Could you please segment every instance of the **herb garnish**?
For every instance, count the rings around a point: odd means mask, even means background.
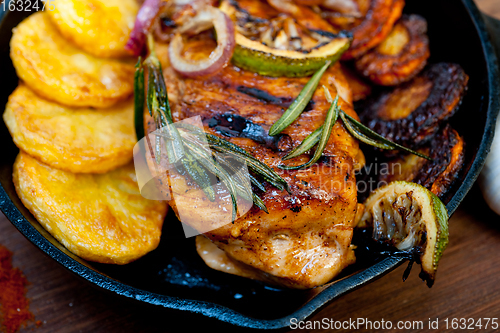
[[[280,169],[291,170],[304,169],[315,163],[322,155],[330,136],[333,127],[339,115],[350,134],[363,143],[382,149],[389,150],[401,150],[432,161],[430,157],[393,142],[385,138],[364,125],[346,113],[338,107],[338,96],[333,100],[329,91],[324,85],[323,87],[327,101],[331,104],[324,124],[317,129],[304,139],[299,145],[281,159],[284,161],[296,157],[310,150],[317,144],[315,152],[312,159],[308,162],[299,166],[293,166],[279,165]],[[298,118],[311,99],[318,84],[322,76],[330,64],[330,62],[326,62],[322,68],[312,76],[289,108],[275,124],[270,128],[269,135],[277,135]]]
[[[161,161],[161,144],[164,142],[170,163],[175,163],[176,167],[186,171],[202,190],[210,201],[215,201],[215,191],[210,181],[210,175],[215,175],[226,187],[231,197],[233,207],[232,218],[234,222],[237,215],[237,196],[253,202],[256,206],[267,213],[269,213],[264,203],[257,194],[243,186],[245,177],[240,171],[236,169],[228,159],[233,158],[237,160],[246,162],[248,169],[280,190],[291,192],[286,181],[270,167],[258,160],[242,148],[226,140],[205,132],[196,126],[183,123],[174,124],[171,113],[166,86],[162,72],[161,65],[154,51],[154,43],[150,34],[148,40],[149,55],[141,64],[141,57],[136,67],[134,90],[135,96],[135,118],[136,134],[139,140],[144,135],[143,112],[145,95],[148,110],[155,123],[157,130],[154,147],[154,158],[159,165]],[[250,183],[264,192],[266,188],[252,175],[248,174]],[[144,78],[144,68],[148,73],[148,80],[147,91],[145,91]],[[201,143],[204,138],[208,143],[210,150],[205,149]],[[215,152],[225,153],[215,155]]]

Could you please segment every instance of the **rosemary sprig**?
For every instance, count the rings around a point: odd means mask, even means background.
[[[165,144],[169,162],[174,164],[182,174],[185,170],[204,192],[211,201],[215,201],[215,191],[211,183],[210,175],[216,176],[226,187],[231,197],[233,208],[233,222],[238,214],[237,199],[238,195],[246,200],[250,200],[259,208],[267,213],[269,213],[263,201],[250,189],[244,186],[245,176],[223,157],[219,155],[214,156],[213,151],[221,152],[245,162],[250,170],[280,190],[291,192],[287,182],[271,168],[257,159],[240,147],[228,141],[211,134],[206,133],[198,127],[184,123],[178,123],[174,125],[168,98],[167,90],[162,71],[161,64],[154,51],[154,43],[152,37],[148,36],[149,55],[141,64],[141,58],[136,66],[134,91],[135,95],[135,110],[136,132],[139,140],[144,136],[143,111],[145,94],[148,111],[155,122],[157,129],[155,143],[155,159],[158,165],[161,161],[161,144]],[[250,183],[264,192],[266,188],[253,176],[249,174]],[[148,84],[146,94],[144,86],[144,71],[146,67],[148,74]],[[203,148],[202,137],[209,143],[210,152]],[[182,132],[178,130],[185,128],[189,133]]]
[[[338,100],[338,94],[334,102],[327,87],[323,86],[325,93],[326,100],[331,104],[327,117],[324,124],[309,135],[302,141],[300,145],[295,148],[281,159],[284,161],[299,156],[313,148],[319,142],[318,146],[312,159],[308,162],[299,166],[289,166],[281,165],[277,167],[287,170],[293,170],[306,168],[315,163],[321,156],[325,148],[333,126],[339,116],[340,116],[346,128],[355,138],[364,143],[381,149],[390,150],[401,150],[432,161],[430,157],[393,142],[380,135],[350,116],[337,106]],[[299,104],[303,104],[307,97],[299,95],[292,105]],[[329,116],[335,116],[333,123],[329,122],[332,118]],[[301,102],[296,101],[302,98]],[[280,119],[275,125],[281,121],[281,117]],[[332,110],[332,108],[335,102],[335,106]],[[330,112],[335,112],[335,115]]]
[[[238,146],[230,142],[209,133],[205,133],[199,127],[184,123],[179,123],[178,126],[186,129],[192,131],[192,133],[205,136],[210,147],[211,148],[220,152],[235,155],[246,162],[249,169],[265,179],[265,180],[280,190],[286,189],[289,194],[291,191],[286,181],[271,168],[254,157],[245,150]]]
[[[144,130],[144,122],[143,117],[145,93],[144,80],[144,69],[142,65],[142,60],[140,56],[135,67],[136,70],[134,76],[134,112],[136,136],[138,141],[142,139],[145,135]]]
[[[339,97],[337,93],[336,98],[331,104],[324,123],[322,127],[320,127],[321,131],[319,142],[312,158],[306,163],[302,165],[298,166],[290,166],[280,165],[279,167],[286,170],[294,170],[306,168],[310,166],[320,159],[327,144],[331,134],[333,127],[336,122],[339,115],[338,99]],[[325,94],[330,95],[328,90],[324,85]]]
[[[290,106],[275,124],[271,127],[269,131],[269,135],[273,136],[278,134],[282,132],[285,128],[292,124],[294,120],[298,118],[305,108],[311,99],[318,85],[320,80],[324,73],[330,65],[332,61],[327,61],[323,67],[315,73],[304,87],[297,97]]]
[[[262,191],[265,192],[266,190],[264,186],[254,177],[250,174],[248,175],[251,183],[252,184]]]
[[[380,135],[358,121],[346,113],[342,110],[340,110],[340,115],[343,122],[346,127],[351,134],[359,140],[365,143],[381,149],[390,150],[402,150],[415,155],[432,161],[430,157],[412,150],[408,148],[391,141]],[[332,96],[328,93],[326,97],[328,101],[332,101]]]
[[[207,154],[203,149],[185,140],[184,145],[190,150],[193,155],[197,157],[199,162],[208,170],[217,176],[226,186],[230,194],[232,202],[233,209],[232,210],[232,221],[236,220],[237,212],[237,207],[236,190],[235,185],[232,180],[230,176],[225,169],[220,166],[216,161],[214,161],[212,156]]]
[[[269,214],[267,208],[262,200],[256,194],[252,192],[253,200],[254,204],[260,209]]]
[[[158,165],[161,161],[161,148],[162,138],[165,145],[169,162],[175,165],[180,172],[179,161],[182,166],[203,191],[210,201],[215,201],[215,191],[212,185],[209,173],[190,152],[185,151],[183,141],[179,132],[173,123],[168,97],[168,93],[166,87],[160,62],[154,50],[154,42],[152,36],[148,35],[148,45],[150,52],[144,63],[148,71],[148,80],[147,103],[148,109],[155,122],[157,130],[163,135],[156,136],[155,145],[155,158]]]
[[[369,143],[369,140],[364,141],[366,137],[371,140],[376,142],[376,144],[371,144],[374,146],[382,149],[391,150],[401,150],[415,155],[426,159],[432,161],[432,158],[391,141],[385,138],[364,125],[359,122],[348,114],[341,110],[341,117],[345,125],[349,121],[351,128],[355,128],[365,136],[359,136],[359,140],[365,143]]]
[[[322,129],[323,131],[323,126],[321,126],[309,135],[302,141],[300,145],[295,148],[281,159],[284,160],[282,161],[286,160],[299,156],[305,153],[315,146],[319,141],[321,137]]]

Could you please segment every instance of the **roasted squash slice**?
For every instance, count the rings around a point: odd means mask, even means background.
[[[362,122],[373,130],[390,140],[416,149],[431,139],[437,132],[441,124],[455,113],[467,89],[468,76],[458,64],[440,63],[431,66],[415,79],[389,91],[385,91],[377,96],[366,101],[359,111]]]
[[[417,75],[425,66],[430,55],[429,42],[427,35],[427,22],[423,17],[416,15],[404,16],[394,27],[392,31],[386,39],[375,48],[364,55],[356,61],[356,67],[359,72],[376,84],[388,86],[396,85],[408,81]]]
[[[418,151],[431,157],[433,161],[426,160],[414,155],[408,155],[397,157],[389,162],[383,172],[381,171],[379,177],[379,184],[387,183],[400,180],[414,182],[426,187],[439,197],[441,197],[449,190],[457,176],[463,165],[465,144],[463,138],[453,129],[448,124],[424,147]]]

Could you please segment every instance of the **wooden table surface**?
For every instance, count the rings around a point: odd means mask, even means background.
[[[454,318],[500,318],[500,227],[500,217],[491,212],[483,202],[479,190],[475,187],[450,221],[450,243],[441,262],[436,283],[430,290],[418,277],[419,267],[415,267],[408,280],[403,282],[402,277],[405,267],[401,267],[375,282],[336,300],[310,319],[320,321],[324,318],[332,318],[339,321],[362,318],[374,321],[386,320],[395,323],[399,321],[422,321],[427,325],[429,319],[439,319],[440,331],[444,328],[446,317],[450,322]],[[175,312],[154,312],[150,309],[124,302],[90,286],[77,278],[43,254],[20,234],[0,212],[0,243],[13,252],[13,263],[23,271],[29,281],[28,296],[31,301],[30,309],[42,324],[39,328],[32,322],[22,331],[39,333],[52,332],[179,332],[178,322],[189,332],[193,329],[219,328],[223,331],[230,329],[211,320],[198,317],[194,318]],[[500,18],[500,0],[477,0],[478,5],[487,13]]]

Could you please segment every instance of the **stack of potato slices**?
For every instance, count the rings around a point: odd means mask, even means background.
[[[15,28],[11,43],[11,58],[20,79],[19,85],[10,97],[3,117],[15,143],[21,150],[14,165],[14,185],[21,200],[43,227],[71,251],[84,259],[104,263],[125,264],[137,259],[156,248],[160,240],[162,226],[167,210],[166,202],[145,200],[140,194],[132,161],[135,138],[132,92],[133,94],[134,59],[128,58],[125,47],[138,10],[136,0],[118,0],[110,1],[88,0],[84,1],[60,0],[53,11],[38,12],[28,17]]]

